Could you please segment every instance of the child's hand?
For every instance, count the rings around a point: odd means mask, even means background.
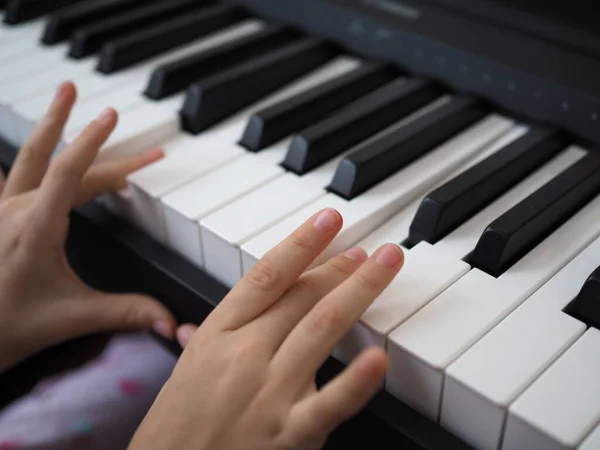
[[[229,294],[197,330],[189,326],[181,327],[179,339],[185,350],[172,375],[131,443],[130,450],[147,449],[242,450],[319,449],[337,426],[364,407],[380,386],[386,371],[386,354],[382,348],[366,350],[338,377],[318,392],[314,382],[316,372],[343,336],[398,273],[403,263],[403,254],[397,246],[387,245],[381,248],[369,259],[363,250],[355,249],[334,258],[327,263],[307,271],[314,259],[323,252],[341,228],[342,218],[334,211],[326,210],[306,223],[258,263]],[[188,341],[184,332],[194,333]]]
[[[96,291],[84,284],[75,274],[69,265],[64,250],[69,224],[68,216],[72,208],[88,201],[99,194],[124,188],[128,174],[161,158],[164,154],[157,150],[119,161],[92,166],[99,150],[116,126],[117,114],[109,108],[95,121],[66,149],[49,164],[50,157],[59,140],[76,97],[75,87],[70,83],[65,83],[59,89],[56,97],[45,116],[28,142],[20,151],[8,179],[4,182],[0,198],[0,369],[4,370],[45,348],[90,333],[127,329],[155,329],[168,337],[174,334],[175,320],[171,313],[156,300],[136,295],[111,295]]]

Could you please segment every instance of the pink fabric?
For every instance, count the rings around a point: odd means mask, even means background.
[[[173,369],[176,362],[175,358],[145,333],[118,336],[113,339],[99,358],[76,371],[46,380],[38,385],[28,397],[22,399],[0,412],[0,450],[125,450],[131,438]]]

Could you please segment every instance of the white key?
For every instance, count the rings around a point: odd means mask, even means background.
[[[378,248],[385,243],[391,242],[401,244],[409,237],[410,226],[414,218],[417,211],[425,196],[420,197],[366,237],[359,244],[368,254],[372,254]],[[525,126],[514,126],[495,140],[483,151],[470,160],[463,166],[438,183],[434,188],[441,186],[484,159],[490,156],[501,148],[509,144],[524,134],[529,128]],[[404,247],[403,251],[408,251]]]
[[[185,187],[163,197],[166,238],[169,247],[177,251],[198,266],[204,266],[204,259],[201,241],[200,229],[198,221],[238,197],[241,192],[247,193],[283,174],[283,169],[275,164],[266,164],[253,154],[248,154],[218,170],[196,180]]]
[[[158,163],[149,166],[129,176],[129,184],[128,197],[131,201],[130,219],[157,241],[164,242],[164,217],[162,204],[157,199],[169,192],[186,180],[206,174],[244,155],[244,151],[234,146],[224,146],[216,152],[212,146],[205,145],[206,139],[202,136],[194,136],[182,133],[161,145],[166,154],[165,158]],[[177,163],[182,160],[193,161],[193,164],[183,165]],[[141,192],[138,186],[148,186],[150,190]]]
[[[415,313],[444,290],[469,271],[470,266],[461,260],[457,254],[445,254],[424,241],[410,250],[404,249],[405,257],[404,265],[401,272],[364,313],[359,322],[353,326],[336,347],[334,356],[348,365],[362,350],[375,344],[384,348],[387,334]],[[371,254],[380,246],[388,242],[402,242],[408,235],[410,225],[424,197],[421,197],[357,244]],[[520,126],[512,128],[466,164],[440,182],[440,185],[450,180],[521,136],[528,128]]]
[[[105,145],[101,149],[96,161],[101,162],[115,159],[134,154],[152,147],[174,136],[180,132],[180,126],[178,113],[184,100],[184,95],[179,95],[157,103],[146,101],[137,108],[130,109],[122,115],[116,129],[111,135]],[[68,143],[76,136],[72,135],[66,139]]]
[[[442,388],[446,368],[487,333],[596,238],[600,232],[592,218],[600,214],[600,197],[584,208],[533,250],[497,279],[477,269],[472,270],[395,330],[388,337],[388,350],[390,362],[386,383],[386,390],[435,421],[439,418]]]
[[[6,46],[22,40],[33,42],[38,42],[44,31],[46,20],[46,18],[35,19],[18,25],[9,25],[4,23],[4,13],[0,12],[0,46]]]
[[[56,64],[62,64],[67,65],[74,64],[65,56],[68,49],[67,44],[61,44],[54,47],[44,47],[40,45],[34,47],[25,57],[13,60],[9,63],[5,64],[0,72],[0,80],[2,83],[2,92],[9,88],[11,83],[20,82],[25,78],[36,76],[39,73]]]
[[[84,116],[90,110],[99,109],[107,104],[107,101],[115,99],[119,107],[123,108],[125,100],[116,93],[125,91],[130,97],[135,94],[139,94],[140,100],[152,71],[157,67],[188,56],[194,54],[209,50],[257,32],[264,28],[264,24],[256,20],[249,20],[193,42],[172,52],[148,60],[121,71],[108,75],[98,73],[93,70],[81,73],[66,72],[65,79],[71,79],[76,85],[78,92],[78,100],[73,110],[67,129],[68,134],[78,131],[82,128],[81,123],[91,119],[75,119]],[[14,102],[13,107],[15,114],[21,117],[21,136],[28,136],[32,129],[45,112],[54,94],[53,90],[49,87],[24,100]],[[83,114],[78,113],[81,108]]]
[[[259,259],[290,234],[317,211],[326,208],[333,208],[339,211],[344,219],[344,227],[332,244],[314,264],[318,264],[359,241],[405,206],[409,204],[422,193],[436,184],[482,150],[491,141],[507,130],[513,123],[509,120],[496,115],[491,115],[476,124],[410,165],[349,202],[334,194],[329,194],[257,236],[243,245],[243,269],[246,274]]]
[[[578,450],[600,450],[600,423],[595,429],[585,440],[578,448]]]
[[[204,269],[230,287],[234,286],[242,278],[241,245],[277,221],[326,195],[326,187],[331,181],[342,156],[335,159],[301,177],[292,173],[288,173],[238,200],[200,221],[202,246],[206,255],[211,255],[205,261]]]
[[[174,193],[170,200],[175,212],[179,211],[185,224],[199,220],[203,214],[212,212],[213,205],[209,210],[196,202],[197,194],[193,191],[197,187],[204,189],[200,185],[186,185],[207,173],[204,166],[202,153],[182,152],[171,158],[166,158],[149,168],[143,170],[129,178],[136,215],[142,219],[142,225],[158,241],[165,242],[166,235],[162,198],[179,188],[185,189],[179,193]],[[356,59],[343,57],[331,62],[242,111],[225,121],[209,129],[198,136],[202,141],[198,144],[215,152],[240,157],[247,153],[237,143],[241,137],[249,118],[254,112],[296,95],[350,71],[361,64]],[[264,179],[257,172],[252,179],[254,183],[263,184],[271,180],[273,172],[272,167],[284,159],[287,148],[287,139],[254,155],[264,168]],[[221,205],[248,192],[251,187],[243,181],[239,186],[239,191],[229,191],[221,198],[219,193],[211,193],[216,204]],[[184,245],[188,257],[191,250],[188,245]],[[191,199],[192,204],[189,208],[185,202]],[[283,169],[277,168],[277,173],[283,174]],[[177,249],[177,242],[171,244]],[[206,197],[205,190],[200,192]],[[201,259],[197,254],[196,261]]]
[[[85,59],[76,61],[70,60],[66,63],[59,61],[49,68],[31,75],[22,80],[17,81],[10,83],[7,90],[0,94],[0,103],[13,107],[16,102],[20,100],[25,100],[39,93],[48,90],[53,91],[62,82],[71,78],[88,74],[93,70],[96,64],[96,59]]]
[[[109,95],[115,91],[124,89],[141,93],[145,88],[151,74],[154,69],[164,64],[183,58],[192,54],[203,52],[255,33],[264,28],[264,24],[256,20],[249,20],[237,25],[200,39],[172,52],[142,62],[124,70],[107,75],[91,71],[87,76],[71,77],[77,86],[78,96],[78,101],[73,112],[75,116],[79,104],[105,93]],[[31,120],[37,120],[42,117],[53,96],[53,92],[45,92],[25,101],[14,104],[15,111]]]
[[[453,433],[475,447],[483,449],[498,449],[500,444],[508,407],[513,400],[519,395],[558,357],[578,338],[586,331],[585,325],[561,311],[576,296],[588,277],[600,264],[600,240],[596,240],[547,283],[447,369],[442,405],[441,424]]]
[[[35,44],[28,40],[18,39],[20,40],[13,39],[9,45],[2,45],[2,39],[0,36],[0,64],[6,64],[24,57],[28,54],[31,49]]]
[[[600,421],[600,330],[591,328],[544,373],[510,406],[502,448],[504,450],[530,449],[557,450],[576,449]]]

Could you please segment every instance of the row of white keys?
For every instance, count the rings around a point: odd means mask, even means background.
[[[7,41],[2,41],[2,38],[0,36],[0,64],[5,64],[26,57],[29,53],[31,49],[35,44],[27,38],[24,39],[20,38],[12,38],[9,44],[7,39]],[[6,45],[2,45],[3,42]]]
[[[349,201],[334,194],[330,193],[255,237],[242,246],[243,269],[246,274],[266,253],[289,235],[316,212],[326,208],[337,209],[344,219],[344,227],[333,242],[314,264],[319,264],[358,242],[422,194],[484,149],[486,145],[506,131],[513,124],[510,120],[494,114],[485,118],[397,173],[393,175],[361,195]]]
[[[502,446],[502,450],[538,449],[549,450],[575,450],[600,422],[600,330],[591,327],[545,372],[511,405]]]
[[[470,266],[452,254],[447,255],[424,242],[409,250],[404,248],[405,256],[404,266],[401,272],[364,313],[359,322],[355,324],[339,343],[334,352],[335,357],[347,364],[363,350],[370,346],[375,345],[385,348],[387,334],[410,317],[454,282],[470,270]],[[410,226],[424,196],[419,198],[357,244],[371,255],[382,244],[390,242],[395,243],[402,242],[408,237]],[[522,136],[528,128],[524,126],[513,126],[458,170],[439,182],[440,186]]]
[[[55,46],[47,47],[39,44],[32,47],[27,54],[19,58],[13,58],[9,61],[4,61],[3,67],[0,73],[0,79],[3,87],[0,93],[6,92],[7,83],[18,82],[24,78],[34,76],[45,70],[55,67],[57,63],[69,65],[74,61],[67,58],[68,44],[59,44]]]
[[[91,71],[86,76],[70,77],[65,73],[65,79],[71,79],[76,83],[79,93],[79,103],[100,94],[105,95],[120,91],[135,91],[141,93],[145,87],[154,69],[163,65],[186,57],[190,55],[207,51],[259,31],[265,26],[263,22],[256,20],[247,20],[224,29],[194,41],[169,53],[157,56],[115,73],[107,75]],[[34,121],[41,118],[45,107],[51,100],[53,93],[44,89],[44,94],[37,95],[33,98],[18,102],[14,106],[16,112],[29,119]],[[73,126],[69,123],[70,131],[73,131]]]
[[[25,80],[25,89],[29,89],[29,95],[21,101],[16,101],[11,105],[15,116],[15,128],[19,130],[21,140],[26,139],[44,113],[53,95],[53,88],[62,80],[71,79],[75,82],[79,95],[70,119],[65,128],[64,143],[71,142],[92,119],[107,106],[112,106],[120,113],[151,104],[159,105],[165,102],[153,102],[143,97],[143,92],[153,70],[157,67],[186,57],[190,55],[209,50],[256,32],[265,27],[261,21],[250,20],[225,29],[193,42],[167,54],[156,57],[120,72],[109,75],[100,74],[91,69],[73,76],[69,67],[65,66],[57,70],[53,79],[37,78]],[[140,114],[147,112],[141,109]]]
[[[46,19],[42,18],[29,21],[15,26],[4,23],[4,13],[0,11],[0,47],[8,46],[14,43],[32,37],[38,40],[42,35],[45,27]]]
[[[204,258],[204,268],[212,275],[227,285],[232,286],[240,280],[243,274],[241,247],[247,241],[281,220],[327,195],[326,188],[333,178],[341,159],[353,150],[349,149],[343,154],[300,177],[292,173],[287,173],[247,195],[242,197],[200,221],[202,253],[211,257]],[[369,142],[379,139],[383,135],[404,126],[445,103],[448,99],[444,98],[439,101],[432,102],[391,127],[364,141]]]
[[[435,421],[439,419],[443,386],[447,367],[478,341],[493,327],[502,320],[589,244],[600,232],[599,226],[594,226],[594,218],[600,214],[600,198],[593,201],[498,278],[493,277],[477,269],[472,270],[391,333],[388,337],[388,353],[391,361],[386,380],[386,389],[399,398]]]
[[[500,448],[508,407],[543,371],[585,332],[587,326],[563,312],[568,303],[575,298],[588,277],[600,264],[600,238],[593,243],[533,295],[493,329],[447,369],[442,405],[441,424],[453,433],[477,448],[484,450]]]
[[[341,160],[341,156],[300,177],[292,173],[287,173],[247,195],[200,221],[201,244],[204,257],[204,267],[207,272],[231,288],[242,278],[241,245],[277,221],[315,201],[326,194],[325,188],[332,179],[337,166]]]
[[[352,58],[341,57],[312,72],[232,117],[199,135],[198,147],[202,147],[203,151],[190,150],[178,153],[136,173],[129,177],[129,181],[134,212],[139,224],[159,242],[163,242],[198,264],[202,261],[199,243],[200,236],[198,220],[223,205],[247,193],[254,187],[265,183],[285,172],[278,164],[283,160],[288,142],[281,142],[256,154],[249,153],[238,145],[248,120],[255,111],[289,98],[358,67],[359,61]],[[224,159],[217,164],[207,161],[207,157],[213,160],[211,153],[223,155]],[[227,160],[232,163],[213,173],[213,169]],[[167,233],[165,219],[168,212],[171,233]],[[183,236],[193,240],[186,242]]]

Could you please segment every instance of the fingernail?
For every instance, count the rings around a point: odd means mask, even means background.
[[[165,155],[164,151],[161,149],[151,149],[146,152],[145,155],[148,159],[152,159],[152,160],[156,159],[160,159],[164,157]]]
[[[168,322],[164,321],[160,320],[162,321],[158,321],[154,322],[153,326],[153,330],[158,334],[166,338],[167,339],[172,339],[173,335],[171,326]]]
[[[367,255],[365,251],[359,247],[355,247],[346,251],[344,254],[345,257],[358,262],[363,262],[367,259]]]
[[[68,92],[69,83],[63,82],[58,88],[55,95],[55,101],[60,101],[65,98]]]
[[[181,327],[177,332],[177,337],[179,344],[183,347],[187,346],[193,334],[191,330],[185,327]]]
[[[114,111],[110,108],[107,108],[98,116],[97,121],[101,124],[106,126],[111,124],[113,120],[114,115]]]
[[[381,248],[375,257],[375,261],[381,265],[388,268],[392,268],[399,264],[402,261],[403,255],[402,251],[397,245],[389,244]]]
[[[336,210],[330,209],[326,209],[318,214],[313,223],[313,225],[316,229],[327,232],[336,229],[339,223],[340,217]]]

